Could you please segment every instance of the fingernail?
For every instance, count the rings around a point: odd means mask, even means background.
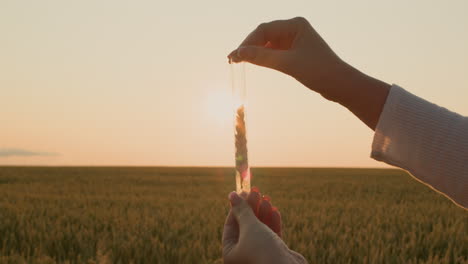
[[[271,201],[271,197],[267,195],[264,195],[262,199],[267,201]]]
[[[237,50],[233,50],[227,57],[228,59],[228,63],[234,63],[234,59],[233,57],[237,54]]]
[[[259,188],[255,186],[251,188],[251,192],[255,192],[259,193]]]
[[[229,58],[229,62],[230,64],[235,63],[241,62],[241,60],[237,55],[237,53],[233,55]]]
[[[235,206],[239,204],[240,203],[242,198],[234,191],[229,194],[229,199],[231,203],[231,206]]]

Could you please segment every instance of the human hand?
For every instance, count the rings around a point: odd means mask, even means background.
[[[281,217],[279,212],[276,208],[272,206],[268,197],[262,197],[257,188],[254,187],[248,195],[241,194],[244,198],[241,197],[235,192],[230,193],[229,198],[231,205],[231,209],[226,219],[223,235],[223,257],[224,263],[231,264],[235,264],[266,263],[270,264],[289,263],[303,264],[308,262],[300,254],[289,249],[281,239]]]
[[[372,129],[375,129],[391,86],[386,83],[371,77],[359,71],[340,59],[314,29],[306,19],[298,17],[287,20],[278,20],[261,24],[241,43],[239,47],[228,55],[229,61],[235,63],[243,61],[278,70],[293,77],[309,88],[319,93],[327,99],[341,104],[347,108]]]
[[[267,23],[262,23],[251,33],[246,38],[240,45],[240,46],[228,55],[230,62],[238,62],[245,61],[258,65],[278,70],[295,78],[309,88],[321,94],[326,98],[337,102],[340,93],[339,89],[343,87],[343,83],[350,73],[354,73],[353,68],[340,59],[314,29],[306,19],[299,17],[287,20],[278,20]]]

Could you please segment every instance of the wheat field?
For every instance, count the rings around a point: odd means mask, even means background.
[[[221,242],[222,227],[228,208],[227,194],[235,188],[234,168],[171,168],[137,167],[0,167],[0,263],[221,263]],[[284,238],[289,247],[303,254],[310,263],[468,263],[468,213],[413,179],[403,171],[379,169],[253,169],[253,184],[272,197],[272,202],[282,211]]]

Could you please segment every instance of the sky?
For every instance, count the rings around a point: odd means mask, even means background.
[[[464,115],[468,115],[468,15],[468,1],[371,1],[207,1],[87,1],[40,1],[2,0],[0,7],[0,165],[57,165],[234,166],[233,113],[230,108],[230,71],[226,57],[259,23],[299,16],[306,17],[340,57],[363,72],[389,83],[394,83],[421,97]],[[246,111],[250,162],[252,166],[337,167],[386,167],[368,157],[374,133],[344,108],[325,100],[293,79],[278,72],[252,65],[246,65],[246,81],[248,93],[248,107]]]

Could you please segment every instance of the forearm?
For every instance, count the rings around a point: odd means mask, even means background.
[[[380,115],[384,106],[391,86],[386,83],[369,76],[359,71],[353,67],[345,63],[343,63],[338,69],[332,84],[330,86],[322,95],[329,100],[335,101],[348,109],[357,117],[374,131],[379,120]]]
[[[468,208],[468,197],[467,193],[468,181],[467,167],[466,163],[468,159],[468,118],[449,111],[411,94],[396,86],[392,86],[362,73],[347,64],[343,64],[336,77],[322,94],[325,98],[339,103],[347,108],[368,126],[375,131],[372,153],[373,158],[407,170],[415,177],[446,195],[463,207]]]

